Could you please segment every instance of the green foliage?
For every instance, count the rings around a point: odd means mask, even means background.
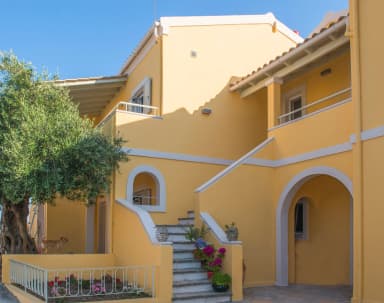
[[[189,226],[186,232],[185,238],[190,241],[193,242],[200,238],[203,239],[208,232],[208,230],[205,226],[204,223],[200,228],[192,226]]]
[[[231,279],[230,275],[225,273],[219,272],[215,272],[212,278],[212,284],[221,285],[230,285],[231,283]]]
[[[112,140],[104,136],[99,129],[95,129],[91,120],[79,116],[78,108],[71,100],[67,89],[53,85],[53,78],[45,74],[37,74],[31,65],[20,61],[12,53],[0,53],[0,190],[1,204],[6,200],[18,203],[26,198],[31,198],[36,203],[52,202],[58,193],[72,200],[81,200],[91,204],[98,194],[108,190],[112,173],[118,168],[118,162],[126,159],[125,155],[120,149],[123,142],[120,138]]]

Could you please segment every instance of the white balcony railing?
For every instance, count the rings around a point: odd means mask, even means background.
[[[314,106],[319,107],[311,112],[311,114],[325,109],[330,106],[341,103],[346,102],[351,100],[351,87],[343,89],[327,96],[317,100],[299,108],[287,113],[282,114],[278,117],[279,125],[282,124],[293,121],[297,119],[302,118],[309,114],[308,110],[312,108],[316,107]],[[345,94],[349,95],[347,97],[337,101],[330,105],[323,105],[328,101]],[[301,115],[294,115],[298,113]]]
[[[149,196],[137,195],[133,195],[133,203],[136,205],[156,205],[158,204],[158,200],[156,196]]]
[[[159,107],[146,105],[130,102],[121,101],[116,105],[113,108],[104,119],[103,119],[98,123],[97,127],[101,127],[102,126],[114,115],[116,111],[145,116],[152,117],[159,117],[160,113]]]
[[[88,268],[58,269],[47,269],[20,262],[14,260],[10,260],[10,279],[11,283],[32,294],[42,299],[46,302],[56,302],[56,300],[65,299],[72,301],[81,298],[91,300],[102,297],[105,300],[150,297],[154,298],[155,294],[155,267],[136,266],[112,267]]]

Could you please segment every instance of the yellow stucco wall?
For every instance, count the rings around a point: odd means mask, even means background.
[[[275,158],[278,159],[294,156],[304,153],[314,151],[319,149],[349,142],[349,138],[353,131],[352,116],[353,118],[353,107],[351,101],[308,118],[296,121],[284,126],[274,129],[268,133],[268,137],[274,137],[276,141],[271,144],[276,146],[275,154]]]
[[[203,105],[213,110],[211,115],[203,115],[199,109],[190,114],[181,104],[178,109],[171,113],[164,114],[161,119],[145,118],[140,116],[123,113],[116,113],[117,133],[128,141],[124,144],[130,148],[138,148],[164,152],[180,153],[210,157],[236,159],[255,146],[266,137],[266,95],[264,91],[243,101],[238,95],[229,92],[227,87],[222,87],[215,98]]]
[[[55,205],[47,205],[46,234],[46,239],[51,240],[58,240],[62,237],[66,237],[69,240],[59,250],[54,248],[47,251],[50,253],[83,253],[85,250],[86,224],[86,207],[81,202],[68,200],[63,198],[59,198],[55,200]]]
[[[144,60],[139,63],[133,72],[129,74],[129,77],[125,85],[121,88],[119,92],[109,103],[105,108],[100,116],[97,120],[98,122],[107,115],[118,102],[123,101],[127,102],[131,99],[133,90],[147,77],[152,78],[152,99],[152,105],[155,106],[160,107],[161,103],[161,40],[158,41],[149,51],[146,55]]]
[[[243,256],[246,267],[245,281],[244,285],[247,287],[258,285],[269,285],[274,283],[274,240],[274,231],[273,227],[274,217],[272,196],[273,188],[273,169],[247,166],[241,166],[227,175],[218,182],[203,192],[198,194],[199,207],[201,212],[208,212],[217,222],[221,227],[234,221],[239,228],[239,239],[243,244]]]
[[[346,188],[332,177],[324,176],[319,176],[307,181],[299,190],[294,197],[289,214],[289,282],[301,284],[320,284],[331,285],[350,284],[350,249],[351,229],[350,220],[352,215],[351,210],[352,204],[350,195]],[[301,198],[306,198],[308,210],[307,214],[308,232],[305,239],[295,240],[294,233],[294,212],[296,203]]]
[[[152,244],[144,229],[141,221],[134,213],[115,202],[113,216],[113,251],[116,257],[116,264],[123,265],[137,265],[154,266],[156,273],[155,280],[156,286],[156,295],[159,303],[166,303],[171,301],[172,293],[172,280],[173,278],[171,268],[172,268],[173,256],[172,246],[168,245],[156,245]]]
[[[286,111],[285,100],[286,96],[291,92],[296,90],[298,88],[303,88],[304,90],[305,103],[303,105],[307,105],[336,92],[351,86],[350,65],[350,59],[349,50],[345,50],[342,54],[340,54],[317,67],[313,68],[297,77],[287,81],[281,86],[282,106],[282,112]],[[348,94],[344,94],[309,108],[304,113],[310,113],[344,99],[348,96]],[[322,77],[320,72],[326,69],[331,69],[331,73]]]
[[[126,198],[126,193],[127,181],[131,170],[138,166],[143,165],[151,166],[160,171],[165,180],[166,190],[166,212],[155,212],[151,213],[152,218],[156,224],[177,224],[177,219],[186,216],[186,211],[194,209],[194,189],[223,169],[223,166],[219,165],[200,164],[191,162],[176,161],[138,157],[131,156],[130,161],[121,164],[120,171],[117,175],[114,187],[116,198]]]
[[[355,263],[357,271],[355,273],[354,302],[384,302],[384,293],[382,288],[384,277],[384,264],[382,256],[383,245],[381,240],[384,236],[382,225],[383,204],[382,199],[384,192],[382,184],[384,167],[382,159],[384,148],[383,136],[362,142],[358,140],[354,147],[356,173],[356,193],[358,200],[355,211],[355,227],[357,231],[355,238]],[[383,104],[381,100],[382,90],[382,72],[384,65],[383,55],[384,47],[384,42],[372,33],[382,27],[381,21],[384,4],[381,0],[366,1],[350,0],[352,55],[352,61],[355,120],[356,133],[378,127],[383,126]]]

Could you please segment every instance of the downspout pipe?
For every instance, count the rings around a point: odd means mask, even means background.
[[[351,46],[352,90],[352,97],[354,108],[354,124],[356,140],[353,149],[353,178],[354,182],[353,186],[354,190],[353,205],[353,223],[354,243],[353,248],[354,264],[353,268],[354,272],[353,279],[353,295],[352,302],[359,303],[363,301],[364,285],[363,273],[364,263],[364,251],[363,247],[364,243],[363,235],[364,221],[363,188],[363,150],[361,136],[362,128],[362,105],[361,82],[360,32],[359,21],[359,7],[358,0],[350,0],[350,17],[349,30],[346,34],[350,36]]]

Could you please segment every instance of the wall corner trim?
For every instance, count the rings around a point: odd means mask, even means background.
[[[141,208],[136,206],[132,203],[131,204],[128,200],[122,199],[115,199],[118,203],[137,215],[141,222],[152,244],[157,245],[172,245],[172,242],[161,242],[157,240],[156,235],[156,226],[153,221],[151,217],[147,211]]]
[[[202,220],[209,228],[212,232],[216,238],[221,244],[234,245],[240,245],[243,243],[240,241],[228,241],[228,240],[224,231],[223,230],[214,219],[211,215],[206,212],[202,212],[201,211],[200,216]]]

